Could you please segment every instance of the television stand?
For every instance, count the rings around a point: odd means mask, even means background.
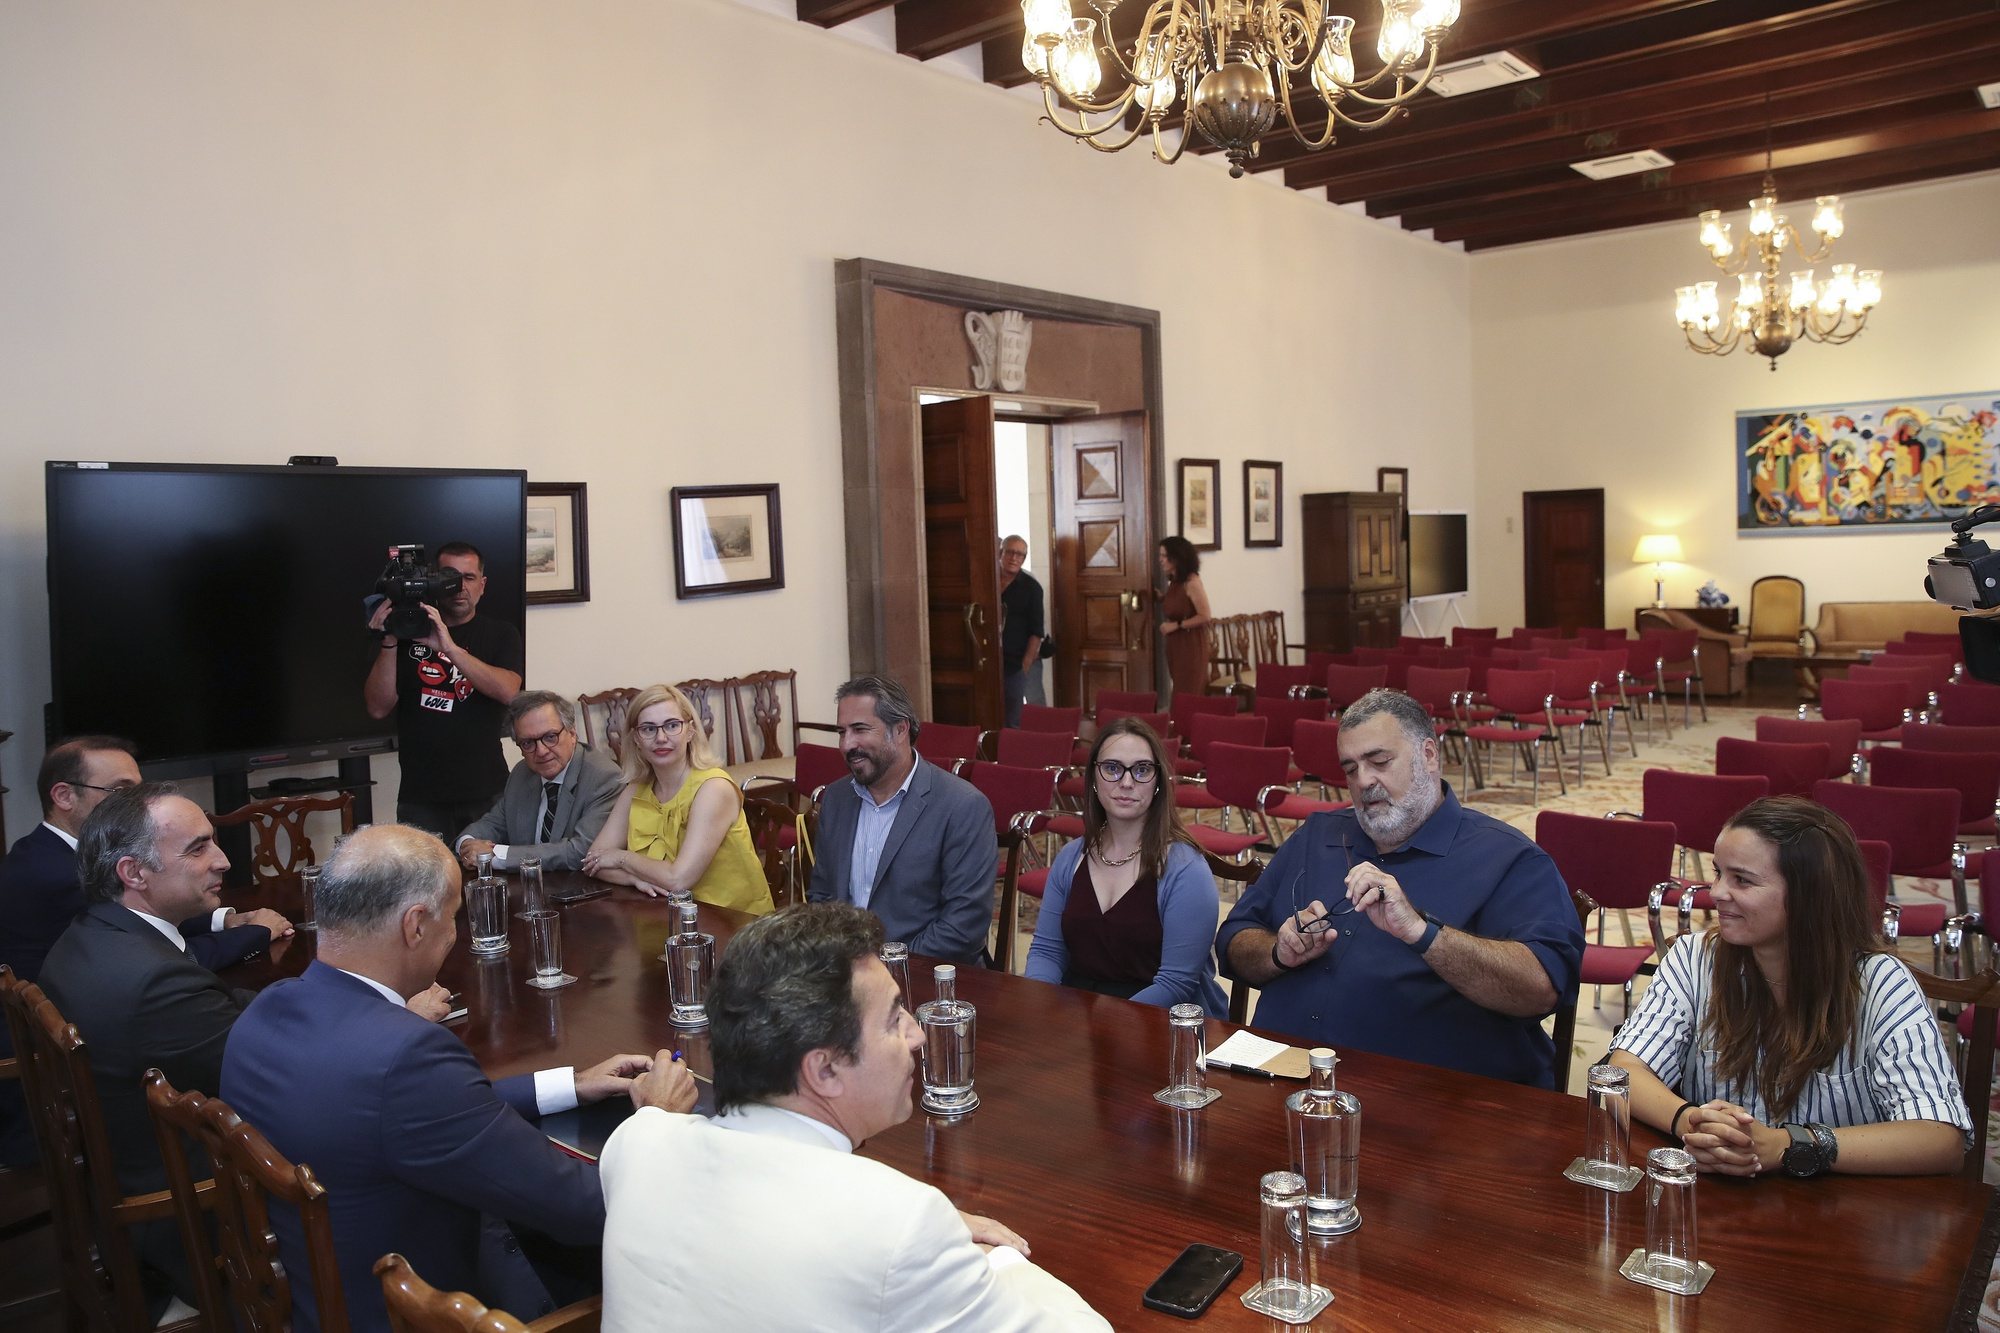
[[[1441,599],[1447,604],[1447,610],[1439,616],[1436,628],[1441,630],[1447,627],[1447,621],[1455,621],[1460,627],[1468,627],[1458,606],[1462,595],[1452,595]],[[1419,603],[1406,601],[1403,608],[1404,620],[1415,627],[1416,637],[1436,637],[1427,632],[1421,617],[1421,607]]]

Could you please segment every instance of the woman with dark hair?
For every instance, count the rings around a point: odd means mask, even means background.
[[[1851,831],[1836,815],[1812,801],[1790,796],[1756,800],[1731,819],[1716,844],[1715,929],[1681,937],[1669,950],[1639,1008],[1615,1040],[1609,1062],[1630,1071],[1634,1116],[1682,1140],[1701,1170],[1746,1177],[1781,1170],[1792,1175],[1945,1173],[1959,1167],[1972,1129],[1957,1076],[1922,990],[1906,965],[1886,948],[1874,929],[1867,872]]]
[[[1181,827],[1172,794],[1173,771],[1158,736],[1143,722],[1128,716],[1105,726],[1092,748],[1087,775],[1084,835],[1059,851],[1050,872],[1026,966],[1027,977],[1163,1006],[1195,1002],[1216,1018],[1227,1013],[1211,953],[1219,912],[1219,891],[1201,853]]]
[[[1158,569],[1169,580],[1160,602],[1167,665],[1173,690],[1196,695],[1207,692],[1210,652],[1207,626],[1212,618],[1204,586],[1199,576],[1200,560],[1197,550],[1183,537],[1176,535],[1161,540],[1158,550]]]

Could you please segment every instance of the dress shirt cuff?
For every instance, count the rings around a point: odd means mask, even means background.
[[[494,844],[494,863],[496,867],[503,869],[513,868],[507,864],[511,855],[510,846],[505,844]]]
[[[578,1104],[573,1067],[560,1067],[536,1071],[534,1077],[537,1107],[542,1116],[559,1114],[576,1108]]]
[[[452,845],[454,852],[462,850],[466,843],[471,840],[471,835],[468,833],[459,836]]]
[[[1010,1246],[995,1246],[987,1252],[987,1258],[991,1271],[997,1274],[1012,1266],[1028,1262],[1025,1256]]]
[[[226,922],[231,909],[224,907],[215,908],[211,919],[211,931],[220,932],[226,929]]]

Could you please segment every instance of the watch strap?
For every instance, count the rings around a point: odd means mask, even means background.
[[[1416,954],[1421,957],[1426,954],[1441,932],[1441,924],[1419,910],[1425,922],[1425,929],[1418,939],[1411,946]]]

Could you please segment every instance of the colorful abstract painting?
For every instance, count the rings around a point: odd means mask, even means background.
[[[1739,413],[1736,428],[1739,530],[1794,531],[1941,523],[1959,517],[1980,504],[2000,503],[2000,391]]]

